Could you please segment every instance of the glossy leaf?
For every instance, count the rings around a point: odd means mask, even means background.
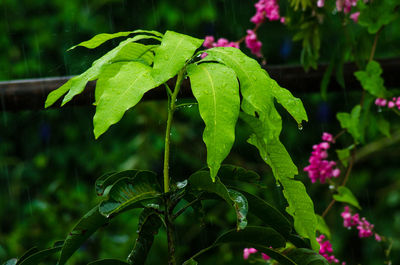
[[[235,127],[239,113],[240,106],[239,87],[234,71],[224,65],[213,63],[203,63],[198,65],[192,64],[187,69],[193,93],[199,105],[199,112],[206,126],[203,135],[203,139],[207,148],[207,163],[210,169],[210,176],[214,181],[219,169],[222,162],[228,155],[231,149],[235,139]]]
[[[237,218],[237,230],[244,229],[247,225],[247,220],[246,218],[248,210],[248,206],[246,198],[240,193],[232,190],[228,190],[224,184],[217,178],[214,182],[211,180],[209,172],[205,171],[198,171],[189,177],[189,181],[191,189],[198,191],[203,191],[217,195],[228,203],[235,211]]]
[[[335,200],[341,202],[349,204],[359,209],[361,209],[361,207],[358,202],[357,198],[355,197],[351,191],[351,190],[344,186],[339,186],[337,192],[338,190],[338,194],[334,194],[333,197]]]
[[[325,221],[323,217],[319,215],[316,215],[317,219],[317,231],[318,231],[322,234],[326,235],[328,238],[329,239],[331,238],[331,234],[330,230]]]
[[[360,122],[361,106],[357,105],[352,109],[351,113],[344,113],[342,112],[337,114],[336,116],[340,123],[342,128],[347,130],[353,137],[355,141],[362,141],[362,136],[360,128],[360,125],[359,120]]]
[[[38,251],[27,257],[20,262],[19,261],[15,264],[22,265],[36,265],[40,263],[46,258],[51,255],[60,251],[62,247],[62,246],[57,245],[51,248],[39,251]]]
[[[376,97],[384,98],[386,95],[386,89],[384,85],[384,81],[382,77],[381,76],[382,72],[382,68],[381,68],[379,63],[375,61],[370,61],[367,66],[365,71],[358,71],[354,73],[356,77],[360,82],[363,88],[363,89],[367,90],[370,94]]]
[[[151,172],[147,171],[141,171],[133,178],[123,178],[117,181],[111,188],[108,194],[109,199],[104,201],[100,204],[99,209],[100,213],[105,216],[110,216],[115,214],[123,210],[127,207],[133,204],[147,199],[151,199],[158,198],[161,194],[161,189],[159,185],[155,174]]]
[[[130,265],[127,262],[115,259],[101,259],[103,260],[99,260],[88,263],[87,265]]]
[[[150,74],[152,68],[139,62],[129,62],[122,65],[118,73],[113,77],[105,81],[103,92],[98,102],[97,101],[96,113],[93,120],[95,137],[97,138],[106,131],[112,125],[118,122],[123,116],[126,111],[136,105],[141,99],[145,93],[155,87],[156,85]]]
[[[122,178],[134,178],[140,170],[125,170],[127,171],[115,172],[107,173],[98,178],[95,183],[95,188],[98,195],[103,195],[104,192],[106,188],[112,185]]]
[[[155,49],[155,54],[153,70],[152,74],[158,85],[165,82],[176,75],[184,66],[187,60],[191,58],[196,50],[202,45],[203,41],[204,40],[195,38],[182,34],[171,31],[167,31],[162,39],[161,45]]]
[[[121,42],[117,47],[116,47],[94,62],[90,68],[80,75],[73,78],[67,81],[64,85],[57,89],[51,92],[48,96],[46,100],[45,107],[49,107],[52,105],[61,97],[68,91],[62,102],[62,106],[68,102],[75,96],[81,93],[84,89],[88,81],[96,80],[105,66],[112,62],[113,59],[118,56],[123,48],[130,43],[143,39],[153,38],[152,36],[144,35],[138,35]],[[131,60],[130,56],[127,60]]]
[[[4,262],[3,265],[16,265],[18,260],[19,259],[13,258],[11,259],[10,259]]]
[[[309,239],[312,247],[315,251],[319,251],[320,246],[316,240],[316,233],[317,221],[316,216],[314,212],[314,206],[312,201],[308,195],[302,182],[292,179],[283,179],[285,178],[279,180],[283,187],[283,193],[289,205],[286,210],[289,214],[293,216],[294,220],[294,227],[298,234]]]
[[[110,221],[108,219],[99,213],[98,205],[97,207],[92,208],[89,212],[82,217],[69,234],[66,239],[63,247],[61,253],[58,263],[58,265],[62,265],[66,263],[66,262],[72,255],[75,251],[79,249],[82,244],[96,231],[101,227],[105,225]]]
[[[322,256],[313,251],[309,249],[299,248],[295,249],[291,249],[287,254],[287,256],[293,260],[296,264],[301,265],[329,265],[328,261]]]
[[[183,264],[196,264],[194,258],[195,258],[206,251],[211,249],[222,244],[227,244],[225,243],[233,244],[244,247],[253,247],[266,254],[277,261],[284,265],[297,265],[293,261],[274,249],[270,248],[270,246],[277,248],[284,247],[285,245],[285,239],[278,233],[274,229],[270,228],[262,227],[250,226],[243,230],[239,231],[231,230],[221,235],[212,245],[207,248],[200,251],[187,261]]]
[[[258,197],[247,192],[239,190],[247,199],[249,207],[249,212],[257,217],[261,220],[267,225],[273,228],[284,236],[288,237],[292,229],[289,220],[280,212],[274,207],[265,201]]]
[[[142,212],[139,218],[139,222],[137,232],[138,230],[138,236],[135,242],[134,248],[128,257],[129,264],[138,265],[144,265],[148,254],[153,243],[154,237],[157,233],[162,224],[161,218],[153,209],[145,208]]]

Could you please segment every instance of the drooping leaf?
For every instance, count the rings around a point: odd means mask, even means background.
[[[104,192],[107,187],[114,184],[115,183],[119,180],[123,178],[134,178],[139,171],[140,170],[124,170],[126,171],[117,172],[113,172],[107,173],[103,175],[96,180],[95,185],[96,193],[99,195],[103,195]]]
[[[283,187],[283,193],[289,205],[286,210],[289,214],[293,216],[294,220],[294,227],[298,234],[309,239],[312,247],[314,251],[319,251],[319,245],[316,239],[316,234],[317,220],[316,216],[314,212],[314,206],[312,201],[308,195],[306,191],[303,183],[293,179],[283,178],[279,180]]]
[[[96,106],[96,113],[93,120],[95,137],[97,138],[106,131],[112,125],[118,122],[123,116],[126,111],[136,105],[141,99],[145,93],[155,87],[156,85],[150,73],[152,68],[139,62],[128,62],[122,66],[115,76],[105,81],[103,92]]]
[[[361,10],[360,15],[358,19],[358,24],[362,26],[367,27],[370,34],[374,34],[378,32],[381,27],[390,23],[398,17],[398,12],[394,12],[400,4],[399,0],[376,0],[372,1],[369,1],[367,5],[359,3]]]
[[[153,172],[147,171],[140,171],[132,178],[123,178],[118,180],[111,188],[108,193],[109,199],[104,201],[100,204],[99,209],[100,213],[105,216],[110,216],[122,211],[123,210],[133,204],[145,200],[158,198],[161,194],[161,189],[156,176]]]
[[[82,42],[68,49],[68,51],[73,49],[79,46],[85,47],[91,49],[93,49],[99,46],[109,40],[120,37],[125,37],[131,34],[138,33],[151,33],[157,36],[158,35],[158,37],[152,36],[148,36],[157,40],[161,40],[159,37],[162,37],[162,35],[160,36],[158,32],[154,31],[134,30],[136,31],[130,31],[114,33],[111,34],[107,33],[102,33],[94,36],[94,37],[87,41]],[[152,33],[154,32],[158,34]]]
[[[319,215],[316,215],[317,219],[317,231],[318,231],[322,234],[326,235],[329,240],[331,238],[331,234],[330,230],[325,221],[323,217]]]
[[[328,261],[324,257],[309,249],[301,248],[295,248],[290,250],[287,254],[287,256],[293,260],[296,264],[301,265],[329,265]]]
[[[127,259],[129,264],[136,265],[144,265],[148,254],[153,243],[154,238],[155,234],[157,234],[160,227],[162,223],[161,218],[154,210],[149,208],[145,208],[142,212],[139,218],[139,222],[137,232],[138,232],[138,236],[136,240],[132,251]]]
[[[35,252],[21,261],[20,263],[19,261],[15,264],[20,265],[36,265],[40,263],[46,258],[51,255],[60,251],[62,247],[63,246],[57,245],[54,246],[54,247],[39,251]]]
[[[341,112],[336,115],[340,123],[342,128],[347,130],[353,137],[355,141],[360,142],[358,141],[362,141],[363,137],[363,135],[360,128],[360,122],[361,106],[357,105],[352,109],[351,113],[345,113]]]
[[[124,261],[119,260],[115,259],[103,259],[101,260],[97,260],[89,263],[86,265],[130,265],[130,264]]]
[[[244,229],[247,225],[247,220],[246,218],[248,210],[248,206],[246,198],[241,193],[232,190],[228,190],[224,184],[218,178],[213,182],[210,177],[210,173],[206,171],[198,171],[190,176],[189,181],[191,189],[198,191],[204,191],[210,193],[216,194],[224,200],[234,209],[237,216],[237,230]]]
[[[83,216],[68,235],[62,248],[60,257],[57,265],[62,265],[66,263],[66,262],[72,255],[75,251],[79,249],[82,244],[96,231],[101,227],[106,225],[110,220],[100,214],[98,206],[92,208],[88,213]]]
[[[338,201],[349,204],[359,209],[361,209],[361,207],[359,204],[357,199],[353,194],[348,188],[344,186],[339,186],[337,192],[338,190],[338,194],[334,194],[333,197],[336,201]]]
[[[189,66],[187,70],[190,78],[191,86],[194,95],[199,105],[199,112],[206,126],[203,135],[203,140],[207,147],[207,162],[210,169],[211,178],[215,180],[222,161],[226,158],[230,151],[234,142],[235,136],[235,127],[239,113],[240,107],[239,86],[234,71],[227,67],[221,64],[211,63],[204,63],[197,65],[193,64]]]
[[[269,256],[284,265],[297,265],[293,261],[281,253],[269,247],[278,248],[285,246],[285,239],[278,233],[274,229],[266,227],[249,226],[245,229],[240,231],[231,230],[223,234],[210,246],[200,251],[189,259],[183,264],[197,264],[194,259],[198,256],[206,251],[218,246],[222,244],[234,244],[238,246],[247,247],[253,247]]]
[[[358,71],[354,73],[356,77],[360,82],[363,88],[363,89],[367,90],[370,94],[376,97],[384,98],[386,95],[386,89],[384,86],[384,81],[382,77],[381,78],[382,70],[379,63],[375,61],[370,61],[367,66],[365,71]]]
[[[161,45],[155,49],[155,53],[154,64],[152,74],[158,85],[165,82],[176,75],[184,66],[187,60],[191,58],[196,50],[203,44],[203,40],[195,38],[182,34],[177,33],[172,31],[167,31],[162,39]]]
[[[90,68],[80,75],[73,78],[67,81],[64,85],[57,89],[51,92],[48,96],[45,103],[46,108],[52,105],[67,92],[69,93],[64,97],[62,102],[62,106],[68,102],[75,96],[81,93],[84,89],[88,81],[96,80],[105,66],[112,62],[113,59],[118,56],[123,48],[130,43],[143,39],[147,39],[151,37],[147,35],[138,35],[121,42],[117,47],[116,47],[94,62]],[[130,57],[125,60],[132,60],[132,58]]]

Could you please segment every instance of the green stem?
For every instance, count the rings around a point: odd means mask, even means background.
[[[170,182],[169,173],[169,168],[170,146],[171,125],[173,119],[173,115],[176,109],[176,101],[183,79],[185,69],[182,69],[178,74],[177,79],[174,90],[172,94],[168,86],[166,86],[169,94],[171,94],[168,101],[168,115],[166,128],[165,141],[164,164],[164,171],[163,169],[164,177],[164,192],[168,193],[170,191],[169,180]],[[175,257],[174,234],[174,230],[172,214],[173,209],[175,205],[171,202],[169,194],[166,194],[165,207],[165,219],[167,236],[168,248],[168,265],[175,265],[176,263]]]
[[[176,107],[176,101],[177,97],[183,78],[184,70],[181,70],[178,75],[177,78],[176,84],[170,100],[168,104],[168,114],[166,130],[165,139],[164,165],[164,171],[163,169],[164,177],[164,191],[165,193],[169,192],[170,188],[169,187],[169,168],[170,146],[170,142],[171,126],[173,118],[173,115],[175,111]]]

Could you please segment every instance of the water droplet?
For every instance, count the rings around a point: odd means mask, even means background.
[[[301,123],[299,123],[298,126],[298,128],[300,131],[303,130],[303,127]]]
[[[380,112],[382,112],[382,108],[379,106],[377,111]]]
[[[329,189],[331,190],[335,189],[335,186],[333,185],[329,185]]]
[[[193,105],[189,105],[188,108],[191,108],[192,106]]]

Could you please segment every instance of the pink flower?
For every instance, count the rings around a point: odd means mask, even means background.
[[[265,253],[261,253],[263,259],[266,260],[270,260],[271,258],[267,255]]]
[[[245,37],[245,41],[246,45],[251,51],[254,54],[259,57],[262,57],[261,52],[262,43],[257,39],[257,37],[256,33],[252,30],[247,30],[247,36]]]
[[[321,236],[317,237],[317,241],[320,245],[319,255],[320,254],[321,255],[329,262],[339,263],[339,260],[333,255],[332,254],[333,251],[331,243],[330,244],[329,240],[325,240],[325,236],[323,235],[319,235]]]
[[[214,41],[214,37],[212,36],[207,36],[206,35],[205,40],[203,44],[204,47],[208,48],[212,48],[213,46]]]
[[[317,1],[317,5],[320,9],[321,8],[324,6],[324,2],[326,1],[323,0],[319,0]]]
[[[279,7],[276,0],[259,0],[255,5],[256,11],[255,15],[250,19],[250,21],[257,25],[262,23],[266,20],[264,19],[267,18],[271,21],[278,20],[280,20]],[[281,19],[281,23],[283,23],[282,21]]]
[[[376,233],[373,232],[374,226],[374,225],[367,221],[365,217],[364,217],[360,219],[359,215],[358,213],[353,215],[352,215],[350,210],[348,206],[344,206],[344,210],[341,214],[342,217],[344,221],[343,226],[349,228],[350,230],[350,228],[355,226],[359,232],[358,234],[360,238],[369,237],[370,237],[375,234],[375,240],[377,241],[381,241],[381,237]]]
[[[239,43],[235,42],[231,42],[224,38],[220,38],[216,43],[213,36],[206,36],[203,45],[205,48],[222,47],[232,47],[239,48]]]
[[[356,12],[352,14],[351,13],[350,18],[356,23],[358,23],[358,19],[360,14],[360,12]]]
[[[246,261],[249,258],[250,254],[256,253],[258,251],[254,248],[245,248],[243,251],[243,257]]]
[[[302,169],[307,172],[312,183],[315,183],[318,179],[321,183],[325,183],[326,179],[329,179],[333,177],[337,177],[341,174],[340,169],[336,168],[336,162],[325,160],[328,156],[327,150],[330,148],[329,142],[333,143],[333,138],[331,134],[324,132],[322,138],[323,142],[317,145],[313,145],[313,150],[309,159],[310,165]]]

